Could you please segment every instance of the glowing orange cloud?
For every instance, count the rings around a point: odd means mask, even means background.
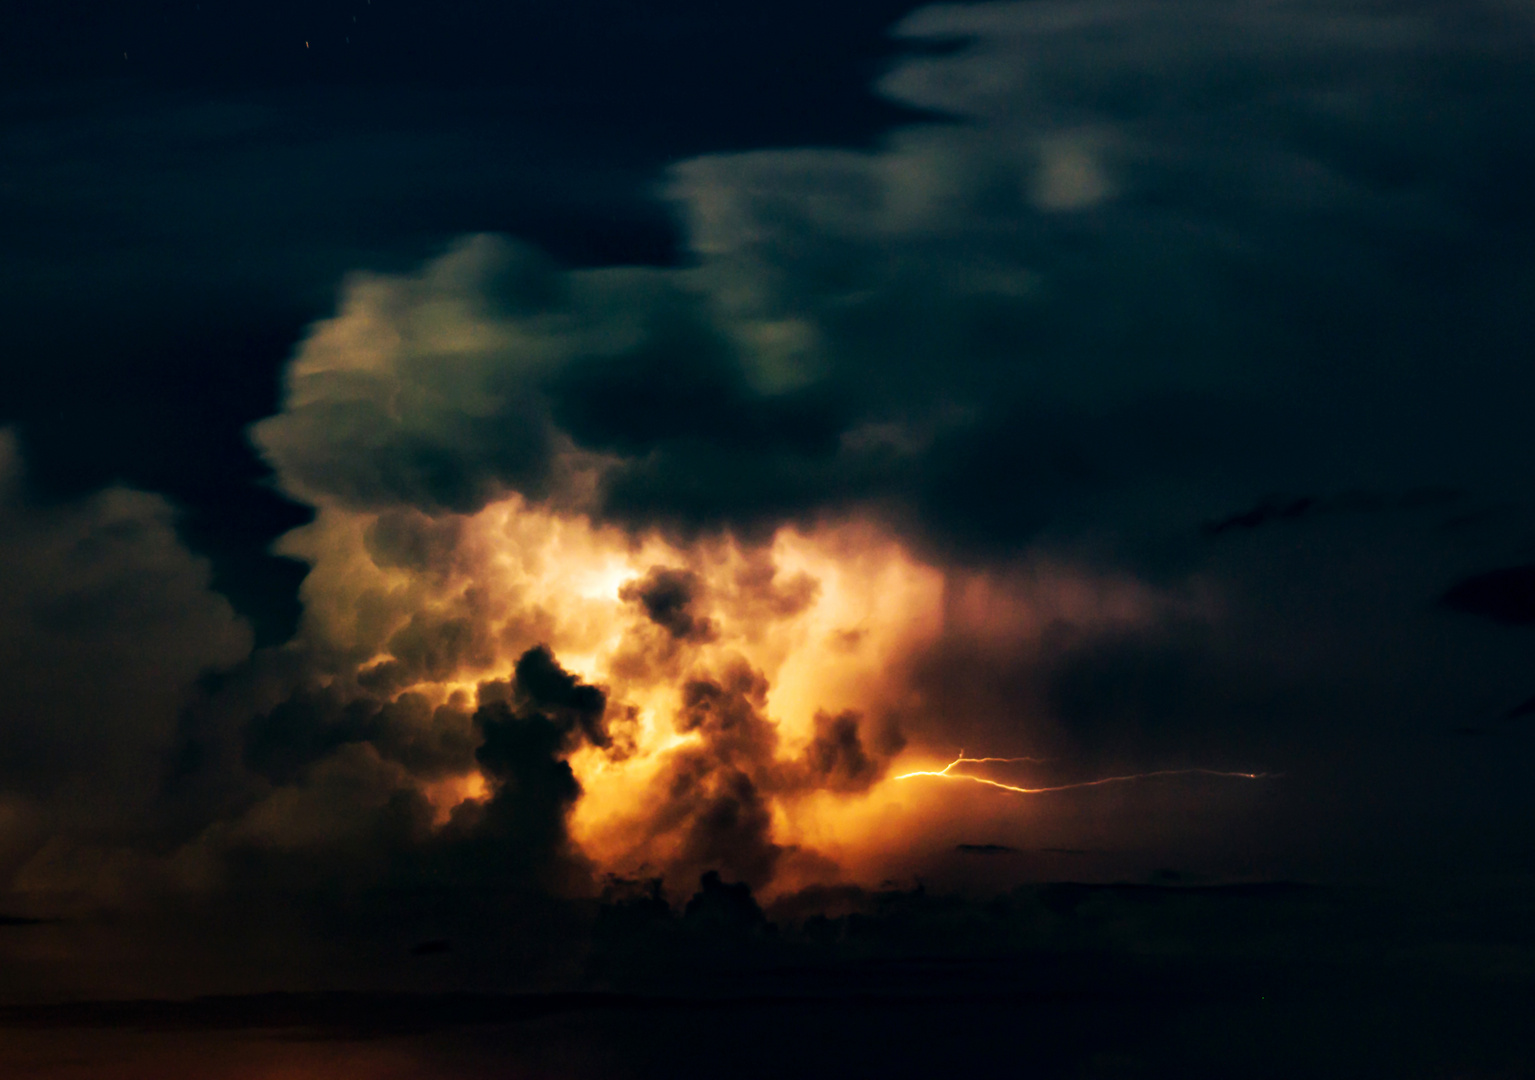
[[[921,843],[924,830],[941,828],[944,795],[915,795],[904,782],[927,775],[1031,795],[1187,772],[1255,778],[1260,774],[1173,770],[1030,788],[954,771],[970,764],[1040,764],[1039,758],[960,757],[943,768],[889,774],[889,765],[905,753],[900,718],[918,718],[931,731],[943,703],[928,700],[910,679],[914,661],[940,642],[1006,657],[1028,656],[1061,623],[1088,629],[1147,622],[1164,602],[1138,582],[1109,580],[1040,562],[1006,574],[950,570],[925,562],[878,522],[856,517],[782,529],[752,545],[722,535],[680,541],[657,534],[637,537],[570,510],[539,506],[512,495],[473,514],[430,517],[409,510],[380,513],[330,505],[284,539],[281,550],[310,562],[301,637],[312,654],[335,658],[335,678],[376,696],[416,695],[423,724],[444,707],[467,723],[485,683],[508,680],[520,654],[546,645],[564,668],[606,693],[610,744],[583,743],[566,757],[582,791],[567,819],[571,838],[600,871],[631,874],[691,874],[702,856],[687,835],[709,798],[739,790],[777,846],[772,879],[787,888],[876,871],[878,852]],[[733,678],[753,684],[744,728],[728,731],[686,716],[687,687]],[[459,804],[487,796],[486,779],[472,770],[419,785],[441,825]],[[680,792],[695,800],[691,817],[672,810]]]

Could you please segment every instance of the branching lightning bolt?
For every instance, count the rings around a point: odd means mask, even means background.
[[[967,781],[1021,794],[1036,794],[1099,786],[1159,777],[1183,775],[1202,775],[1253,780],[1266,778],[1271,774],[1251,772],[1225,771],[1202,768],[1169,769],[1107,777],[1058,785],[1038,787],[1023,787],[972,775],[952,772],[956,766],[969,763],[1004,762],[1039,762],[1048,759],[1030,758],[968,758],[962,753],[941,770],[919,770],[893,777],[896,781],[924,777]]]
[[[945,769],[950,768],[961,762],[972,763],[1032,763],[1037,764],[1051,762],[1051,758],[1025,756],[1021,757],[968,757],[961,751],[959,758]]]

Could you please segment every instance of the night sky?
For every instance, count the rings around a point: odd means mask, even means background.
[[[1526,0],[1056,0],[928,6],[905,3],[276,3],[9,0],[0,13],[0,1074],[44,1078],[879,1076],[1535,1076],[1535,628],[1535,8]]]

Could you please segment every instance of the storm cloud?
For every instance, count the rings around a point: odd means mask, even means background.
[[[390,944],[418,961],[571,970],[574,938],[536,934],[644,881],[635,910],[665,923],[663,893],[766,934],[756,899],[932,874],[1030,874],[1047,853],[1088,852],[1105,876],[1195,862],[1213,878],[1336,873],[1457,859],[1523,865],[1494,827],[1529,808],[1516,761],[1445,742],[1456,726],[1528,711],[1530,479],[1526,442],[1535,232],[1522,182],[1535,158],[1528,12],[1510,5],[1052,2],[927,7],[893,28],[908,53],[879,78],[878,93],[922,117],[865,148],[776,148],[705,155],[672,164],[658,189],[679,230],[679,265],[569,268],[515,236],[467,235],[412,272],[355,271],[293,349],[279,410],[249,432],[278,489],[315,513],[275,547],[308,567],[293,638],[259,650],[173,532],[173,510],[157,497],[115,488],[69,506],[32,506],[12,484],[0,513],[1,626],[16,749],[0,766],[10,887],[35,905],[118,903],[231,921],[265,905],[293,916],[288,940]],[[1018,789],[1145,773],[1156,781],[1030,803]],[[938,770],[959,754],[1016,783],[1006,795]],[[412,947],[462,934],[487,952]],[[0,441],[0,484],[18,475],[12,443]]]
[[[959,47],[898,64],[879,84],[889,98],[954,118],[896,132],[876,151],[776,150],[698,158],[675,166],[668,187],[693,263],[685,268],[563,272],[524,246],[488,236],[470,240],[416,276],[356,279],[335,318],[316,327],[294,361],[284,413],[256,427],[256,438],[292,493],[313,500],[469,511],[510,490],[638,527],[755,530],[817,512],[875,501],[938,543],[996,551],[1108,492],[1174,478],[1214,513],[1270,478],[1434,482],[1472,458],[1513,452],[1509,399],[1492,387],[1531,389],[1503,349],[1521,330],[1519,261],[1528,255],[1524,204],[1502,188],[1509,160],[1535,141],[1514,102],[1532,90],[1508,8],[1155,5],[1085,4],[939,6],[909,17],[898,37]],[[1441,436],[1424,430],[1386,370],[1410,357],[1417,379],[1452,371],[1429,346],[1454,337],[1459,390],[1439,402]],[[1367,437],[1401,444],[1405,457],[1387,468],[1354,453],[1362,429],[1343,420],[1374,400]]]
[[[0,833],[8,873],[20,873],[50,840],[61,860],[74,838],[92,834],[115,843],[148,826],[177,745],[177,713],[196,696],[198,678],[207,671],[232,668],[249,655],[251,635],[224,598],[211,590],[209,566],[189,553],[175,534],[173,509],[159,496],[113,488],[77,502],[39,506],[27,493],[25,471],[13,433],[0,428],[0,680],[3,684],[6,750],[0,759],[0,800],[6,807]]]

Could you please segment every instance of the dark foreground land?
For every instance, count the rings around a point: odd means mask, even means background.
[[[1533,1075],[1529,1027],[1535,995],[1478,993],[1453,985],[1366,989],[1341,982],[1331,987],[1280,986],[1263,995],[1226,986],[1225,992],[1195,995],[1143,986],[1120,992],[871,995],[685,1000],[597,995],[556,997],[278,996],[12,1012],[0,1037],[0,1070],[14,1078],[208,1078],[239,1080],[339,1077],[383,1080],[518,1077],[1018,1076],[1023,1077],[1524,1077]]]
[[[1348,895],[1291,886],[1202,890],[1125,886],[1056,886],[1046,891],[1044,947],[1013,948],[1003,940],[1022,912],[900,893],[866,917],[758,927],[690,927],[681,919],[639,934],[596,980],[610,988],[540,993],[379,992],[243,994],[168,1000],[26,1004],[0,1008],[0,1076],[17,1080],[322,1080],[479,1080],[483,1078],[842,1077],[1357,1077],[1503,1080],[1535,1076],[1535,984],[1517,890],[1496,907],[1393,907]],[[415,964],[448,963],[453,947],[446,941],[418,951]]]

